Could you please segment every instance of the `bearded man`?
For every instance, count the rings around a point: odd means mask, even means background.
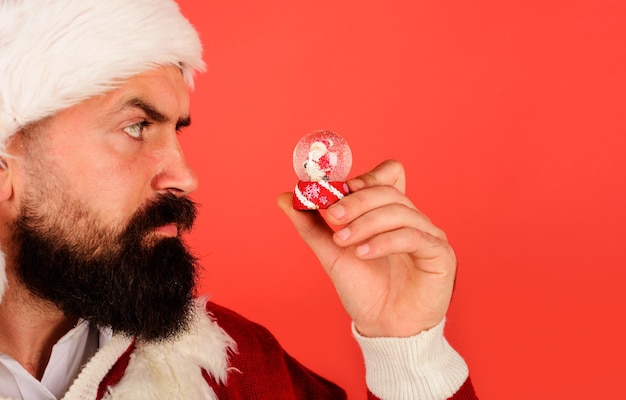
[[[342,399],[344,391],[310,371],[286,354],[269,332],[226,308],[193,297],[198,263],[180,237],[193,226],[197,208],[189,198],[198,182],[185,160],[176,134],[190,124],[188,91],[193,85],[193,73],[204,69],[198,35],[172,0],[0,0],[0,247],[0,399]],[[443,338],[443,323],[454,284],[455,258],[444,234],[413,206],[404,194],[404,173],[399,163],[388,161],[347,183],[353,193],[328,209],[328,223],[346,226],[336,233],[316,214],[293,211],[289,192],[277,201],[328,272],[353,323],[353,331],[366,359],[368,394],[370,399],[475,399],[465,363]]]

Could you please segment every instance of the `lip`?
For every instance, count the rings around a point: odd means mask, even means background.
[[[156,228],[154,232],[157,234],[162,235],[168,237],[177,237],[178,235],[178,229],[177,225],[172,223],[173,224],[169,224]]]

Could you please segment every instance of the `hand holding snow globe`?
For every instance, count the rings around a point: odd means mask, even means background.
[[[333,132],[325,130],[321,130],[307,134],[299,141],[294,150],[293,157],[293,167],[300,180],[295,187],[293,197],[293,208],[299,210],[308,210],[325,209],[349,193],[349,190],[345,182],[350,170],[352,161],[351,151],[346,141],[339,135]]]

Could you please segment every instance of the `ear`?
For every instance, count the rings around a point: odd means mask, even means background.
[[[0,202],[4,202],[12,198],[14,193],[13,189],[14,185],[16,163],[18,154],[22,149],[20,134],[15,134],[9,138],[5,148],[0,151]]]
[[[2,156],[0,159],[0,202],[3,202],[11,198],[13,193],[13,189],[11,172],[10,163],[8,159],[11,156]]]

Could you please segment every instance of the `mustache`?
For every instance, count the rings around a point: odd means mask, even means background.
[[[175,224],[180,232],[187,232],[192,229],[196,219],[198,205],[192,200],[187,197],[178,197],[170,193],[157,195],[157,197],[135,213],[128,223],[125,234],[142,234],[149,230],[170,224]]]

